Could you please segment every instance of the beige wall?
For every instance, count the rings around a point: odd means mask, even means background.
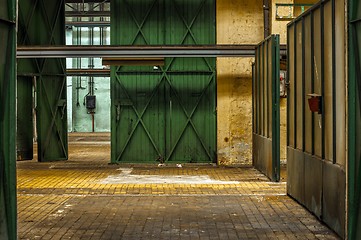
[[[217,129],[218,161],[221,164],[246,165],[252,165],[252,70],[251,68],[254,58],[218,58],[217,63],[217,117],[218,131]],[[256,44],[263,40],[263,0],[247,0],[243,1],[229,0],[217,0],[217,44]],[[275,21],[275,3],[282,0],[273,0],[271,7],[271,32],[280,34],[281,39],[281,43],[286,43],[286,30],[287,21]],[[286,99],[281,99],[281,159],[286,159]]]
[[[291,4],[295,1],[291,0],[273,0],[271,6],[271,23],[272,21],[271,32],[273,34],[279,34],[280,36],[280,43],[282,44],[286,44],[287,40],[287,24],[290,22],[286,20],[276,20],[276,3],[282,3]],[[287,13],[288,12],[283,12],[287,9],[285,7],[284,9],[280,8],[279,11],[280,14],[282,14],[286,15]]]
[[[217,78],[218,96],[217,100],[218,132],[218,160],[220,164],[252,164],[252,91],[251,84],[252,71],[251,67],[254,60],[253,58],[218,58],[217,63]],[[217,0],[217,44],[252,44],[260,42],[263,38],[263,0],[254,0],[241,1],[229,0]]]

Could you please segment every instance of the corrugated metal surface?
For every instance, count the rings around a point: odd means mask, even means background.
[[[288,111],[288,123],[289,127],[288,138],[288,174],[287,192],[311,211],[341,236],[345,236],[345,196],[346,180],[345,175],[346,131],[345,88],[346,84],[344,73],[345,66],[344,29],[339,27],[344,24],[344,13],[341,1],[330,0],[328,1],[321,1],[288,25],[288,73],[289,78]],[[317,94],[321,100],[320,111],[312,112],[308,104],[309,94]],[[339,8],[335,9],[337,3]]]
[[[112,162],[153,162],[157,160],[168,162],[216,162],[216,83],[215,79],[216,63],[214,58],[167,58],[163,67],[139,67],[133,66],[113,67],[111,83],[112,99]],[[112,23],[111,43],[123,45],[156,45],[215,44],[215,1],[198,0],[194,1],[131,1],[120,0],[112,2]]]
[[[253,128],[253,162],[254,166],[265,174],[273,181],[280,181],[280,107],[279,100],[280,96],[279,91],[280,71],[279,40],[279,35],[272,35],[260,43],[256,49],[256,57],[253,74],[253,120],[255,125]]]
[[[36,95],[37,103],[36,109],[38,140],[38,157],[39,161],[46,161],[63,160],[67,159],[68,152],[67,141],[67,121],[66,98],[65,59],[36,59],[32,60],[18,60],[18,74],[21,76],[36,76],[37,96]],[[44,4],[41,0],[35,3],[23,0],[19,0],[19,22],[18,45],[65,45],[64,1],[58,1],[53,4]]]
[[[15,63],[16,49],[16,1],[12,0],[0,0],[0,61],[0,239],[17,239],[17,220],[16,216],[17,212],[16,205],[16,151],[15,147],[16,111],[15,100],[16,102],[16,67]]]
[[[348,132],[349,136],[348,161],[348,239],[361,239],[361,146],[361,81],[361,71],[360,73],[361,65],[361,5],[360,1],[354,0],[349,0],[349,51],[349,69],[348,67],[349,75],[348,90],[349,96],[348,107],[349,121]]]

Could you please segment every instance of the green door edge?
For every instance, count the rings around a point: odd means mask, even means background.
[[[274,56],[272,59],[272,65],[274,66],[272,80],[272,85],[273,89],[272,93],[272,153],[272,160],[273,172],[272,181],[280,182],[280,80],[279,82],[280,74],[280,38],[278,34],[276,35],[272,35],[272,56]]]
[[[361,166],[360,162],[361,158],[359,151],[356,150],[361,147],[356,145],[360,143],[361,137],[357,132],[358,127],[357,126],[361,119],[359,115],[360,111],[356,109],[361,107],[360,99],[361,95],[360,87],[361,87],[360,76],[360,50],[358,46],[357,32],[361,32],[361,28],[356,26],[361,16],[358,16],[360,5],[359,1],[355,0],[349,0],[348,9],[349,14],[348,33],[348,42],[349,46],[348,51],[348,125],[348,160],[347,173],[348,177],[347,192],[347,218],[348,222],[346,231],[348,239],[355,239],[361,236],[361,230],[359,227],[361,223],[360,214],[360,206],[361,170]],[[359,102],[356,101],[358,97]]]
[[[16,149],[15,145],[16,141],[15,135],[16,123],[16,58],[16,10],[17,8],[16,1],[12,0],[7,0],[8,14],[9,19],[4,19],[3,25],[9,27],[7,43],[2,46],[7,46],[6,53],[7,62],[5,71],[3,76],[0,76],[0,85],[2,85],[3,89],[1,93],[2,105],[2,111],[0,122],[0,133],[1,137],[0,144],[0,149],[1,153],[0,158],[0,178],[1,183],[0,202],[1,206],[0,213],[0,238],[5,239],[17,239],[17,212],[16,177]]]

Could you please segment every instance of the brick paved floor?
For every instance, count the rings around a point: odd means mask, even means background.
[[[219,167],[211,165],[183,165],[181,169],[175,166],[158,167],[154,165],[109,165],[109,144],[103,141],[95,143],[83,142],[73,136],[73,142],[69,146],[70,158],[67,162],[41,163],[34,161],[18,162],[18,231],[19,239],[337,239],[336,235],[302,207],[286,195],[286,182],[273,183],[253,168],[241,168]]]

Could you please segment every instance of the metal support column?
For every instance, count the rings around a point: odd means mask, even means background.
[[[27,59],[19,60],[18,65],[18,70],[19,76],[37,76],[37,106],[36,111],[38,138],[38,161],[47,161],[66,160],[68,157],[67,134],[66,87],[65,66],[65,59],[55,58],[57,59]],[[48,4],[43,0],[35,1],[19,0],[19,18],[18,45],[23,45],[27,46],[36,45],[65,45],[65,5],[64,1],[57,1],[52,4]]]

